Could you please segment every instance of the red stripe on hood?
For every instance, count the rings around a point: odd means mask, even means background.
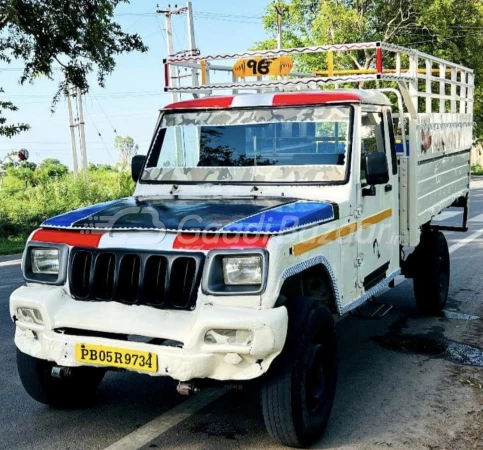
[[[197,234],[182,233],[177,235],[173,244],[173,249],[184,250],[202,250],[225,249],[241,249],[262,248],[266,248],[271,235],[258,235],[252,236],[232,234],[233,235],[216,234],[212,235],[206,234],[201,235]]]
[[[103,233],[94,233],[79,231],[50,230],[46,229],[40,229],[35,232],[31,240],[31,241],[40,242],[57,243],[66,244],[71,246],[75,246],[93,248],[97,248]]]

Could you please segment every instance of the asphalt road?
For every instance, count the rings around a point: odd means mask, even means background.
[[[466,235],[446,233],[452,252],[451,290],[447,307],[450,317],[428,318],[420,316],[416,309],[410,281],[406,281],[377,298],[394,306],[388,315],[377,320],[348,316],[336,325],[340,342],[340,372],[335,405],[326,436],[313,448],[324,449],[483,449],[483,388],[477,384],[483,381],[483,312],[481,277],[483,262],[483,181],[475,181],[472,190],[470,231]],[[231,391],[210,403],[207,391],[187,400],[175,394],[175,382],[129,373],[110,373],[100,387],[96,402],[86,410],[60,410],[43,406],[30,399],[21,386],[16,371],[13,337],[14,328],[8,313],[9,294],[23,282],[19,264],[0,260],[0,449],[78,449],[133,448],[214,449],[281,448],[270,440],[265,431],[256,389],[240,392]],[[461,217],[448,211],[439,219],[442,224],[457,224]],[[458,242],[466,244],[459,248],[454,247]],[[469,320],[463,314],[475,316]]]

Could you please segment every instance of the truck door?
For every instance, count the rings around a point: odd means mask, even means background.
[[[377,111],[362,110],[360,127],[361,147],[360,182],[358,186],[359,209],[358,226],[358,253],[357,264],[359,268],[358,285],[362,294],[386,278],[399,267],[399,221],[397,163],[395,153],[394,131],[389,109]],[[371,152],[382,152],[386,155],[389,172],[389,183],[369,187],[366,180],[365,155]]]

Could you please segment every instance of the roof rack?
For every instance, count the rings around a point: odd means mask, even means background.
[[[458,101],[468,103],[465,109],[469,110],[473,102],[474,88],[474,77],[473,70],[428,54],[415,50],[384,42],[359,43],[315,46],[276,50],[264,50],[227,54],[172,56],[164,60],[165,68],[165,91],[175,93],[189,93],[197,97],[201,95],[210,95],[215,91],[224,90],[236,94],[240,91],[251,91],[262,92],[280,90],[316,89],[323,85],[358,84],[369,81],[398,82],[407,104],[410,97],[425,97],[427,103],[435,99],[454,102]],[[351,70],[334,68],[335,57],[360,50],[373,53],[371,68]],[[309,54],[325,54],[327,69],[306,73],[292,72],[293,62],[290,58]],[[218,71],[231,76],[228,81],[211,80]],[[180,68],[191,70],[192,76],[179,76],[178,72]],[[235,61],[234,65],[220,65],[217,61]],[[384,68],[385,60],[395,64],[395,68]],[[180,83],[182,78],[189,79],[193,82],[187,86]],[[275,67],[277,62],[280,69],[285,64],[285,70],[272,70],[271,66]],[[420,79],[425,80],[425,90],[420,89]],[[440,92],[435,93],[433,83],[437,83]]]

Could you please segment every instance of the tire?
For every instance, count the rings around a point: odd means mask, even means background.
[[[416,265],[417,269],[414,275],[414,292],[417,305],[422,314],[436,316],[440,316],[446,304],[449,290],[450,272],[450,260],[447,241],[443,233],[439,231],[430,231],[422,235],[418,257]]]
[[[324,306],[319,306],[309,299],[298,298],[289,309],[289,327],[287,340],[284,350],[274,363],[261,388],[262,409],[266,428],[271,437],[282,444],[293,447],[303,447],[309,445],[322,435],[326,429],[332,408],[335,394],[338,370],[337,345],[334,320],[330,311]]]
[[[81,367],[71,368],[71,374],[64,378],[59,379],[52,377],[51,372],[55,363],[38,359],[23,353],[17,349],[17,365],[18,371],[22,384],[29,395],[36,401],[52,406],[67,408],[72,407],[78,407],[87,405],[93,400],[95,392],[102,380],[106,371],[102,369],[87,367]]]

